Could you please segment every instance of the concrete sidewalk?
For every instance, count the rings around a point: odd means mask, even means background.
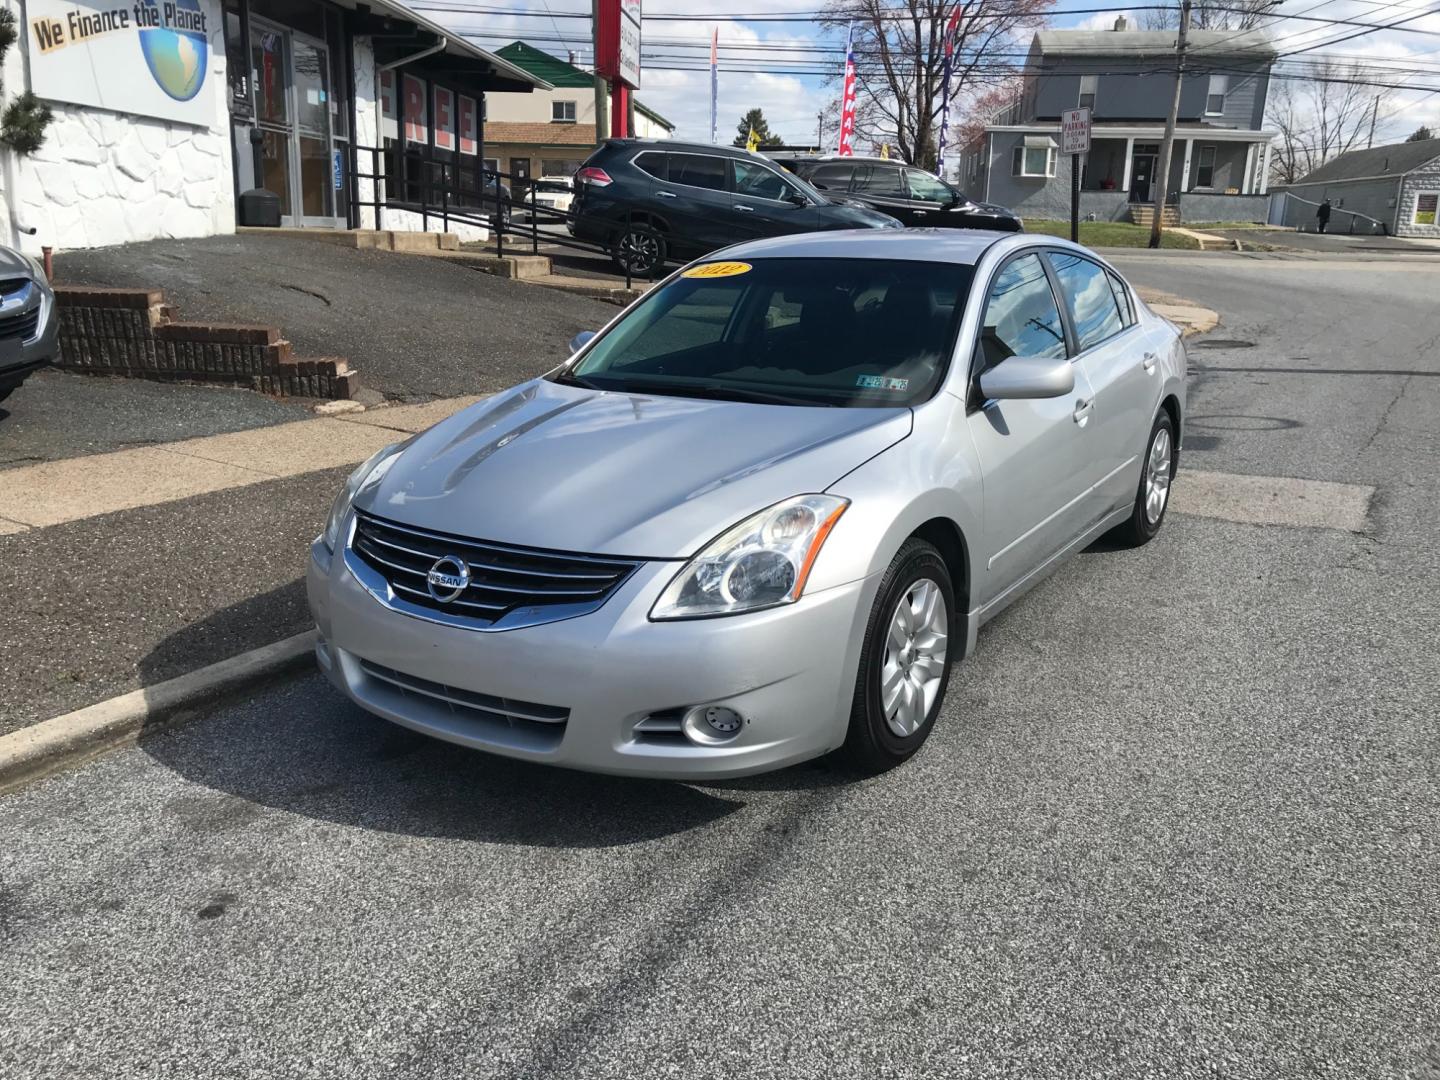
[[[0,534],[12,533],[259,483],[359,463],[381,447],[434,424],[481,398],[471,395],[414,405],[377,408],[330,418],[318,418],[120,451],[7,469],[0,492]]]

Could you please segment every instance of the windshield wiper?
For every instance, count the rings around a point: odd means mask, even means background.
[[[563,370],[552,377],[553,381],[566,385],[572,385],[597,390],[604,390],[605,388],[590,380],[580,376],[575,375],[568,370]]]
[[[678,383],[626,379],[623,384],[614,388],[623,392],[657,393],[717,400],[731,400],[758,403],[811,407],[835,407],[832,403],[715,383]]]

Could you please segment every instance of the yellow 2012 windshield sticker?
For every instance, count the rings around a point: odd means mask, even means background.
[[[720,278],[741,275],[749,272],[752,268],[751,264],[745,262],[733,261],[706,264],[690,268],[682,272],[682,277],[689,278]]]

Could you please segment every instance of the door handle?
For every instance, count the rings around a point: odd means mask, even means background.
[[[929,213],[925,210],[915,210],[913,212],[915,216],[925,216]]]
[[[677,194],[666,191],[660,191],[656,193],[658,198],[664,198],[673,199],[677,198]]]
[[[1153,373],[1155,369],[1157,361],[1157,357],[1155,353],[1151,352],[1145,352],[1142,363],[1147,374]]]
[[[1086,424],[1093,409],[1093,398],[1089,399],[1077,399],[1072,417],[1075,423],[1082,427]]]
[[[741,204],[735,204],[732,209],[741,212],[750,213],[754,213],[754,208],[750,206]]]

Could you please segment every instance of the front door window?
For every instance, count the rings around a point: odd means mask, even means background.
[[[335,175],[333,147],[330,56],[325,46],[289,30],[255,20],[252,24],[251,68],[255,91],[255,122],[260,131],[260,180],[265,188],[279,196],[282,218],[289,224],[334,224],[335,207]]]
[[[293,46],[294,94],[298,152],[298,173],[301,213],[306,218],[327,218],[333,216],[334,180],[331,153],[330,95],[328,52],[323,46],[295,37]]]

